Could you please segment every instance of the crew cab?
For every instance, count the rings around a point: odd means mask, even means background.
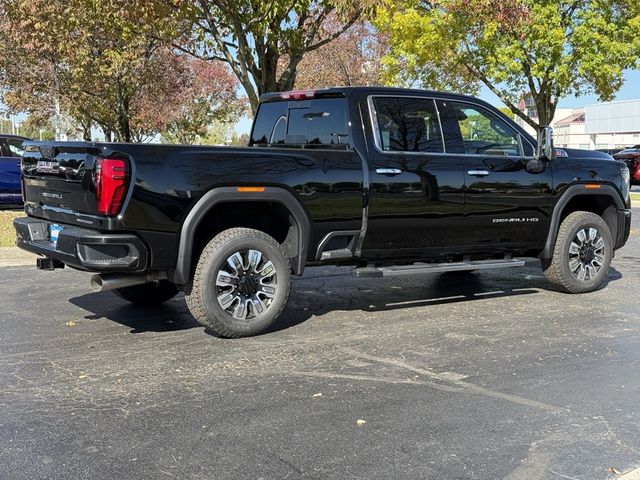
[[[630,233],[629,171],[625,165],[602,153],[563,149],[563,156],[555,158],[550,129],[542,130],[539,142],[494,107],[474,97],[431,91],[360,87],[264,94],[261,98],[247,148],[147,144],[27,142],[22,168],[26,218],[15,219],[18,246],[41,255],[37,265],[44,270],[66,266],[96,273],[91,281],[96,290],[110,290],[136,304],[158,304],[184,291],[189,310],[200,323],[219,336],[236,337],[260,333],[275,321],[288,301],[291,275],[302,275],[305,268],[325,264],[351,265],[355,276],[381,278],[398,275],[524,266],[524,258],[537,257],[552,287],[571,293],[591,292],[602,284],[615,251],[624,245]]]

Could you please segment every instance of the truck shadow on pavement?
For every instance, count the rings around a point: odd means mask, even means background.
[[[508,271],[461,273],[449,273],[399,278],[371,279],[357,279],[350,276],[345,268],[331,267],[314,274],[313,270],[303,277],[294,279],[288,306],[275,324],[262,334],[268,334],[287,329],[303,323],[312,318],[336,311],[391,311],[419,307],[539,294],[549,290],[549,285],[539,269],[526,267],[515,274]],[[108,292],[87,294],[70,299],[71,303],[86,311],[85,319],[92,320],[107,319],[131,328],[131,333],[177,331],[200,327],[187,308],[182,294],[160,306],[150,307],[134,306]],[[612,266],[600,289],[607,287],[609,283],[621,279],[623,275]]]
[[[68,300],[73,304],[79,307],[88,313],[83,317],[88,320],[94,320],[107,319],[131,328],[131,333],[180,331],[200,326],[187,309],[182,292],[172,300],[161,305],[148,307],[137,306],[120,299],[110,292],[85,294]]]
[[[341,275],[328,275],[302,278],[294,282],[289,304],[279,319],[265,334],[271,333],[296,326],[315,316],[319,316],[334,311],[367,311],[372,312],[389,311],[434,305],[454,304],[472,301],[539,294],[547,292],[558,295],[568,295],[551,290],[548,283],[538,267],[521,269],[517,275],[506,270],[489,272],[455,272],[417,276],[413,278],[393,279],[381,279],[340,281]],[[622,274],[612,266],[603,283],[597,290],[605,289],[609,284],[622,278]]]

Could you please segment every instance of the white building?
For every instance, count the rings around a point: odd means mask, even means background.
[[[624,148],[640,144],[640,100],[635,100],[611,102],[589,105],[583,108],[571,109],[557,109],[552,125],[554,129],[554,141],[556,146],[562,148],[596,149],[609,150]],[[537,115],[532,99],[523,97],[519,105],[520,109],[528,113],[532,118],[537,119]],[[535,137],[535,130],[517,117],[515,121]]]
[[[555,122],[554,126],[554,142],[557,147],[567,148],[592,149],[590,135],[585,133],[585,114],[584,109],[574,109],[571,114]]]
[[[585,106],[585,121],[584,132],[590,136],[590,148],[605,149],[621,148],[640,144],[640,99],[634,100],[611,102]]]

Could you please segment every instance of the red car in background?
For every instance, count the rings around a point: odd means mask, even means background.
[[[635,146],[625,149],[613,155],[616,160],[624,161],[629,169],[631,181],[632,184],[640,184],[640,145],[635,145]]]

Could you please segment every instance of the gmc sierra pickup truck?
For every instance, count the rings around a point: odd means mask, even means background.
[[[381,88],[337,88],[262,95],[247,148],[140,144],[27,142],[21,166],[26,218],[16,218],[17,246],[40,255],[38,267],[46,270],[66,266],[96,273],[91,280],[95,290],[109,290],[135,304],[159,304],[184,291],[188,307],[197,321],[219,336],[236,337],[259,333],[275,321],[288,301],[291,274],[301,275],[306,267],[323,264],[352,265],[355,276],[378,277],[448,271],[464,271],[522,266],[526,257],[537,257],[552,287],[570,293],[589,292],[601,285],[616,250],[624,245],[630,232],[629,172],[625,164],[599,152],[553,149],[550,128],[542,131],[538,142],[494,107],[474,97],[428,91]]]

